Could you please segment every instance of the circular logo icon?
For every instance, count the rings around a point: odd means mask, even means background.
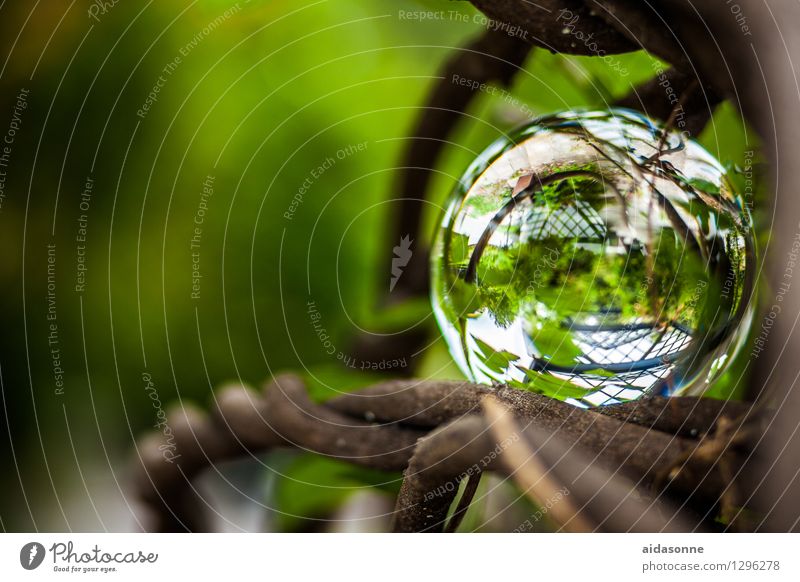
[[[45,549],[43,545],[37,542],[30,542],[23,546],[20,552],[20,562],[23,568],[27,570],[33,570],[40,566],[45,557]]]

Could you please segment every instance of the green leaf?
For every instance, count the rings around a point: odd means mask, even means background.
[[[552,363],[563,366],[568,366],[576,363],[576,359],[582,352],[574,343],[572,337],[572,332],[568,329],[561,328],[557,323],[544,324],[541,329],[536,332],[534,339],[536,346],[542,354]]]
[[[565,380],[557,378],[546,373],[542,373],[519,367],[519,369],[525,373],[529,381],[525,382],[514,381],[510,384],[515,387],[537,393],[560,400],[571,398],[579,399],[592,392],[592,390],[580,388]]]
[[[720,190],[719,186],[703,179],[697,178],[687,179],[680,175],[678,175],[678,179],[698,191],[709,194],[713,194],[720,195]]]
[[[275,490],[275,507],[278,512],[277,523],[279,531],[295,531],[302,527],[304,522],[310,519],[321,519],[333,512],[352,494],[365,488],[374,488],[395,496],[399,491],[402,475],[398,473],[379,471],[356,466],[345,462],[312,454],[303,454],[291,463],[286,469]]]
[[[505,373],[508,369],[511,363],[518,360],[518,356],[504,350],[496,350],[486,343],[472,335],[473,340],[475,341],[484,357],[483,364],[493,372],[500,374]]]

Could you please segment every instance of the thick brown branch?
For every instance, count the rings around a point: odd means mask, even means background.
[[[577,409],[539,394],[503,387],[498,388],[461,381],[400,380],[380,383],[358,392],[342,395],[328,402],[327,406],[353,417],[375,420],[385,423],[396,423],[432,428],[461,415],[479,412],[481,399],[490,393],[513,408],[518,415],[534,418],[543,415],[564,420]],[[695,437],[713,430],[714,425],[721,416],[739,417],[751,408],[747,403],[688,397],[676,398],[651,397],[619,405],[601,407],[591,411],[631,423],[686,437]]]
[[[248,452],[282,444],[282,440],[262,422],[258,396],[244,387],[229,388],[220,393],[215,414],[211,417],[188,403],[168,411],[167,424],[171,437],[163,431],[151,434],[141,440],[137,448],[138,455],[133,482],[138,496],[150,510],[148,529],[152,531],[206,531],[209,526],[206,519],[205,502],[192,487],[192,480],[205,468],[219,462],[244,455]]]
[[[672,436],[566,405],[575,412],[564,417],[561,410],[551,415],[547,411],[557,410],[558,406],[546,409],[534,420],[529,409],[517,422],[519,430],[500,439],[490,429],[491,423],[478,414],[463,416],[436,430],[421,440],[409,464],[398,501],[395,517],[394,531],[440,531],[458,483],[467,476],[489,470],[513,473],[512,467],[519,467],[518,458],[503,466],[502,460],[521,438],[536,450],[542,447],[543,465],[553,469],[565,485],[575,485],[582,492],[581,503],[591,505],[595,522],[610,528],[625,522],[628,529],[687,530],[696,525],[671,512],[659,522],[648,510],[652,504],[635,504],[636,497],[629,499],[636,487],[648,487],[659,476],[673,469],[677,460],[689,455],[697,447],[698,441]],[[602,502],[617,501],[603,510],[589,493],[601,477],[619,474],[634,482],[620,481],[626,487],[620,489],[611,484],[601,495]],[[715,497],[725,486],[714,473],[706,476],[698,486],[705,495]],[[576,457],[564,457],[566,451],[581,451]],[[589,471],[596,466],[600,472]]]
[[[439,75],[439,79],[423,105],[402,159],[398,183],[399,212],[385,257],[392,257],[392,249],[404,235],[416,239],[427,192],[432,174],[449,137],[471,102],[480,93],[474,88],[483,84],[496,83],[502,86],[508,85],[522,66],[530,50],[530,46],[516,38],[498,31],[489,30],[460,50],[445,64]],[[428,266],[427,253],[416,251],[392,293],[397,296],[426,294],[428,286]]]
[[[269,384],[263,395],[238,386],[221,391],[213,415],[206,416],[188,406],[172,412],[168,418],[174,440],[173,444],[161,433],[142,440],[136,490],[158,517],[153,529],[203,529],[203,500],[190,485],[200,471],[226,459],[263,451],[276,446],[292,446],[386,471],[407,468],[398,518],[398,528],[440,529],[460,480],[470,474],[495,468],[496,446],[479,414],[481,400],[490,394],[512,410],[526,432],[529,427],[555,437],[567,446],[581,448],[588,464],[598,463],[611,473],[621,471],[644,487],[673,472],[678,462],[691,458],[699,441],[692,437],[712,431],[718,420],[742,411],[743,406],[696,399],[656,399],[597,410],[584,410],[543,396],[506,387],[490,387],[461,382],[398,381],[379,384],[360,393],[342,396],[325,405],[312,404],[299,377],[283,374]],[[709,471],[706,479],[676,480],[682,491],[693,492],[696,485],[701,495],[713,499],[723,488],[717,472]],[[430,428],[445,425],[419,441]]]
[[[614,30],[626,38],[638,48],[646,50],[671,64],[682,71],[688,73],[692,70],[689,58],[679,40],[670,26],[670,22],[663,22],[649,3],[638,0],[584,0],[588,8]]]
[[[714,431],[717,424],[722,418],[739,418],[749,413],[752,409],[748,403],[695,397],[650,397],[617,405],[602,407],[597,412],[618,419],[680,436],[694,438]]]
[[[523,432],[509,410],[489,397],[484,402],[487,420],[497,442],[502,442],[510,434],[522,431],[524,438],[517,440],[505,450],[502,458],[506,473],[516,480],[522,489],[563,529],[570,531],[589,531],[600,530],[622,532],[654,532],[689,531],[696,527],[696,522],[663,500],[649,498],[649,494],[618,473],[612,473],[590,460],[581,450],[568,446],[560,439],[530,425]]]
[[[497,28],[510,32],[523,31],[516,34],[526,41],[554,52],[593,56],[602,51],[606,54],[622,53],[637,50],[639,46],[599,17],[596,11],[586,5],[580,0],[539,0],[532,2],[521,0],[470,0],[474,6],[498,23]]]
[[[418,438],[423,437],[426,431],[394,425],[380,425],[355,419],[338,413],[329,408],[313,404],[309,399],[304,385],[298,377],[286,374],[277,378],[267,387],[265,404],[270,428],[294,446],[354,463],[384,470],[403,470],[412,454]]]
[[[397,532],[442,532],[448,509],[456,494],[460,481],[467,477],[493,468],[496,462],[496,456],[483,461],[494,446],[483,419],[475,415],[460,417],[421,439],[405,473],[395,512],[393,530]]]
[[[209,416],[186,404],[169,412],[167,421],[172,437],[168,437],[163,431],[149,435],[140,441],[134,481],[137,495],[149,508],[153,520],[148,529],[156,531],[205,531],[208,525],[204,518],[206,501],[192,488],[191,482],[201,471],[228,459],[254,454],[278,446],[296,446],[359,464],[386,470],[402,470],[406,465],[417,439],[425,433],[417,429],[394,426],[380,426],[341,415],[331,409],[311,403],[301,381],[293,375],[284,375],[277,378],[267,386],[265,396],[243,387],[232,387],[221,391],[217,399],[214,414]]]

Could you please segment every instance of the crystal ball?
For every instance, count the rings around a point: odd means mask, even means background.
[[[699,395],[708,389],[741,347],[753,318],[755,245],[749,213],[723,166],[696,141],[632,111],[614,109],[594,112],[564,112],[543,118],[492,144],[470,166],[451,197],[435,237],[431,257],[433,311],[453,357],[467,378],[480,383],[503,383],[588,407],[618,403],[649,395]]]

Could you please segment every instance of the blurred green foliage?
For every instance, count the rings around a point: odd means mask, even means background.
[[[356,466],[313,454],[304,454],[296,459],[287,467],[283,477],[279,482],[273,499],[268,499],[266,503],[274,503],[279,510],[277,525],[278,531],[291,531],[308,526],[305,522],[307,518],[323,519],[329,515],[330,511],[345,502],[353,493],[369,488],[385,492],[393,497],[399,492],[401,480],[400,474],[387,473]]]

